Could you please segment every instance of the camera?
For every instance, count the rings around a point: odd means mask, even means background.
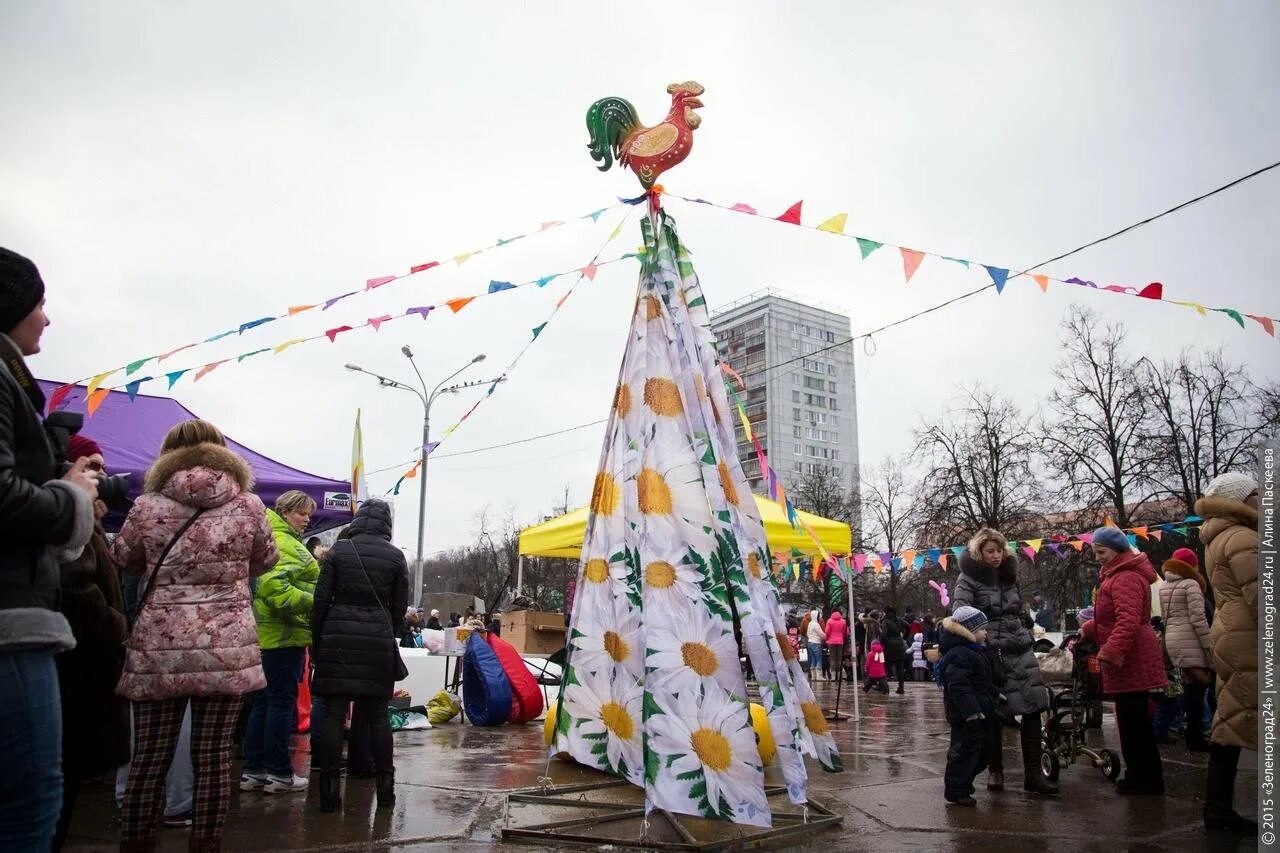
[[[83,425],[83,416],[77,413],[59,411],[49,414],[44,421],[45,428],[57,459],[62,460],[67,456],[70,438],[79,432]],[[98,497],[110,510],[124,512],[132,504],[128,497],[131,486],[130,475],[108,475],[104,473],[96,476]],[[59,475],[64,474],[72,466],[64,462],[59,467]]]

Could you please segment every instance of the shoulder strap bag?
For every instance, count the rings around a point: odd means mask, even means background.
[[[133,622],[129,625],[123,644],[128,645],[135,627],[141,617],[152,592],[159,571],[165,560],[176,543],[187,531],[198,518],[206,512],[206,508],[198,508],[179,528],[163,549],[155,565],[145,580],[145,586],[136,610]]]
[[[393,674],[393,681],[400,681],[406,678],[409,674],[400,652],[399,638],[395,636],[394,628],[389,611],[378,595],[371,581],[355,543],[350,540],[345,540],[350,546],[356,558],[357,563],[365,579],[370,591],[386,619],[388,630],[388,635],[391,639],[394,651],[395,662]]]

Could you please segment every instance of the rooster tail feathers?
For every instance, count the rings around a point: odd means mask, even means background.
[[[600,171],[606,171],[611,168],[614,158],[620,156],[620,145],[627,134],[639,124],[639,119],[633,105],[625,99],[614,97],[606,97],[595,102],[588,110],[586,120],[590,138],[589,149],[593,160],[603,164],[598,167]]]

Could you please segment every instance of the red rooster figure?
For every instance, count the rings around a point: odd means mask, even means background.
[[[641,125],[634,106],[625,99],[614,97],[601,98],[591,106],[586,117],[590,138],[589,150],[593,159],[601,164],[598,169],[605,172],[612,167],[615,156],[622,166],[630,168],[635,173],[646,190],[651,190],[660,174],[683,161],[691,151],[694,131],[701,124],[701,117],[693,110],[704,105],[698,97],[704,93],[704,87],[697,82],[689,81],[669,85],[666,90],[672,97],[671,109],[663,122],[651,127]]]

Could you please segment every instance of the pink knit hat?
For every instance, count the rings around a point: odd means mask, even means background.
[[[1194,567],[1198,567],[1199,564],[1197,555],[1192,549],[1186,548],[1178,548],[1172,555],[1171,559],[1180,561]]]

